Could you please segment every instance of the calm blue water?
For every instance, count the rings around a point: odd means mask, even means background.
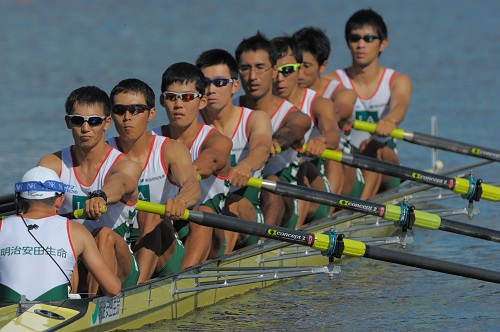
[[[354,11],[370,6],[384,16],[389,30],[389,46],[382,57],[382,63],[409,75],[414,85],[411,107],[402,129],[430,133],[430,116],[438,115],[440,136],[500,149],[497,132],[500,122],[496,104],[500,85],[497,79],[500,48],[500,1],[319,1],[131,1],[41,1],[0,1],[0,99],[2,103],[0,138],[0,195],[10,193],[14,182],[44,154],[58,150],[73,141],[64,124],[64,100],[72,90],[83,85],[96,85],[108,91],[123,78],[136,77],[149,83],[158,95],[161,75],[170,64],[179,61],[193,62],[202,51],[212,48],[224,48],[232,52],[240,41],[260,30],[270,37],[293,32],[304,26],[315,25],[325,28],[333,44],[329,70],[349,65],[349,55],[342,36],[344,23]],[[150,330],[296,330],[304,328],[322,330],[494,330],[500,323],[498,292],[500,287],[496,285],[365,260],[357,260],[344,267],[342,275],[333,282],[321,276],[287,283],[285,287],[272,288],[192,314],[182,319],[153,326]],[[498,245],[435,232],[418,231],[415,235],[416,242],[407,251],[498,270]],[[417,169],[431,166],[430,149],[400,142],[400,155],[404,164]],[[480,201],[481,215],[474,221],[487,227],[498,228],[499,212],[498,204]],[[448,169],[473,162],[473,158],[440,152],[439,156]],[[475,171],[487,182],[498,181],[499,164]],[[151,127],[166,121],[166,116],[160,111]],[[465,205],[460,199],[442,203],[456,207]],[[116,134],[111,129],[108,137]]]

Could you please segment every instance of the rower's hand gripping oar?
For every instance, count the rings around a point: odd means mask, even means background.
[[[407,131],[397,128],[391,132],[390,136],[394,138],[404,140],[416,144],[439,149],[456,153],[477,157],[494,161],[500,161],[500,151],[451,140],[416,132]],[[359,130],[366,131],[370,133],[375,133],[376,127],[376,123],[370,123],[354,119],[353,128]]]
[[[382,248],[369,246],[362,242],[345,238],[343,234],[339,234],[329,231],[325,233],[311,233],[299,230],[295,230],[248,221],[222,215],[196,211],[185,210],[183,219],[205,226],[273,239],[310,247],[319,250],[324,256],[340,258],[342,254],[355,257],[364,257],[384,261],[460,276],[496,283],[500,283],[500,272],[483,269],[445,261],[438,260]],[[137,210],[163,215],[165,214],[165,205],[142,201],[138,201],[136,206]]]
[[[292,197],[324,205],[332,206],[361,213],[380,217],[396,223],[405,231],[415,226],[422,228],[433,230],[440,230],[491,241],[496,242],[500,242],[500,231],[485,228],[442,218],[438,215],[416,210],[412,206],[408,206],[404,203],[400,206],[388,204],[381,204],[326,192],[308,187],[295,185],[273,180],[265,180],[257,178],[250,178],[248,182],[248,186],[264,189],[273,193],[285,196]]]
[[[86,209],[77,209],[72,212],[67,213],[65,214],[61,214],[62,217],[65,217],[69,219],[86,219],[87,217],[85,210]],[[101,213],[106,213],[107,211],[107,206],[105,205],[103,205],[101,209]]]

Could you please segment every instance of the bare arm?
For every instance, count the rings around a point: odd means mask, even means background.
[[[105,182],[101,189],[107,196],[107,202],[101,197],[95,197],[85,201],[85,210],[90,219],[97,219],[100,217],[102,207],[107,204],[114,204],[121,200],[128,202],[135,202],[138,196],[137,185],[142,173],[141,167],[135,162],[129,159],[125,156],[122,156],[110,169]]]
[[[70,222],[70,235],[75,250],[75,254],[80,257],[89,271],[101,287],[105,296],[113,297],[119,294],[121,290],[121,283],[117,276],[116,277],[105,261],[98,249],[94,239],[92,236],[84,226],[75,222]]]
[[[345,88],[342,84],[337,89],[332,96],[332,100],[334,104],[334,109],[336,114],[338,114],[339,122],[339,126],[343,127],[351,124],[352,119],[352,115],[354,108],[355,103],[357,99],[357,94],[353,90]]]
[[[41,158],[38,163],[37,166],[41,166],[54,170],[58,175],[59,176],[61,175],[62,167],[61,151],[58,151],[58,152],[51,154],[46,155]]]
[[[311,121],[309,117],[297,109],[289,113],[285,118],[281,127],[274,133],[273,137],[273,141],[276,141],[278,143],[282,150],[284,150],[290,147],[300,148],[304,142],[304,135],[309,129],[311,125]]]
[[[338,118],[334,110],[334,106],[332,101],[326,98],[318,97],[315,100],[312,106],[312,113],[317,122],[317,126],[322,134],[310,140],[307,144],[305,154],[316,157],[320,157],[322,152],[327,148],[330,149],[337,149],[339,144],[340,136],[340,130],[338,126]]]
[[[266,112],[260,111],[254,111],[250,117],[248,125],[249,139],[249,154],[234,167],[230,171],[231,185],[241,187],[246,185],[253,171],[260,169],[267,161],[270,155],[272,140],[272,130],[270,117]]]
[[[217,131],[218,132],[213,133],[207,138],[202,147],[202,151],[193,163],[197,172],[202,178],[206,178],[212,175],[226,175],[229,173],[230,165],[230,154],[232,146],[232,142],[231,139],[223,135]]]
[[[201,193],[200,187],[196,175],[188,148],[184,145],[172,139],[170,139],[164,146],[164,164],[171,172],[171,177],[180,189],[179,193],[175,198],[169,199],[165,202],[166,210],[165,218],[179,219],[183,216],[185,208],[192,208],[199,200]]]
[[[391,97],[389,113],[377,122],[376,134],[380,136],[387,136],[403,121],[409,107],[411,97],[412,87],[410,78],[406,75],[399,73],[397,73],[393,79],[391,86]]]

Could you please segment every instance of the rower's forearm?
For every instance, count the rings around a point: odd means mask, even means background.
[[[238,164],[242,164],[252,171],[252,172],[262,168],[268,160],[270,153],[270,147],[258,146],[251,150],[247,157],[240,161]]]
[[[182,199],[186,204],[187,208],[192,209],[199,200],[201,196],[201,190],[198,181],[194,182],[196,183],[191,183],[191,182],[184,185],[180,190],[178,196],[177,194],[177,198]]]

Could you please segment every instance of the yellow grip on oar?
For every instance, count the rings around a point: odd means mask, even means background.
[[[328,160],[332,160],[337,162],[341,162],[342,160],[343,153],[342,152],[328,149],[326,149],[322,152],[321,157]],[[305,152],[307,144],[304,144],[301,150],[301,152]]]
[[[441,224],[441,219],[438,215],[426,212],[415,210],[415,220],[414,225],[418,227],[433,230],[438,230]],[[402,210],[400,206],[388,204],[385,205],[386,209],[383,218],[390,221],[396,222],[400,222],[401,214]]]
[[[343,238],[344,246],[343,254],[350,256],[359,257],[363,257],[366,251],[366,245],[362,242],[354,240]]]
[[[481,198],[491,201],[500,201],[500,187],[490,185],[482,183],[482,193]],[[465,178],[455,178],[456,183],[453,191],[457,193],[465,195],[468,194],[470,185],[470,180]]]
[[[73,215],[75,218],[76,219],[83,219],[87,217],[87,216],[84,209],[78,209],[73,211]],[[101,209],[101,213],[106,213],[107,211],[107,206],[105,205],[103,205]]]
[[[262,179],[260,178],[250,177],[247,183],[247,186],[260,189],[261,187],[262,189]]]
[[[161,204],[139,200],[136,204],[136,209],[140,211],[147,212],[160,215],[165,215],[165,205]],[[189,210],[185,209],[184,214],[182,218],[183,220],[187,220],[189,216]]]
[[[358,120],[354,120],[353,127],[355,129],[365,131],[371,133],[375,133],[376,129],[376,123],[371,123],[363,121]],[[404,139],[404,137],[405,131],[401,129],[396,128],[391,132],[390,136],[397,139]]]

